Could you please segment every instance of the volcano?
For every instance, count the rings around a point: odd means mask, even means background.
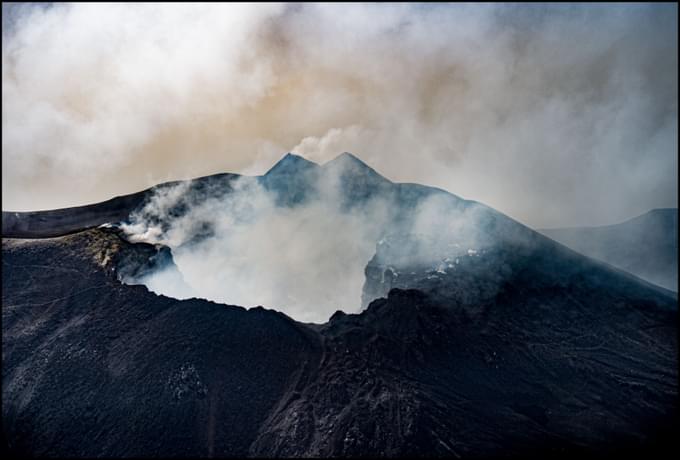
[[[581,253],[608,263],[655,284],[677,292],[678,288],[678,208],[655,209],[622,223],[597,227],[583,227],[548,229],[538,230],[543,234]]]
[[[89,206],[28,213],[2,212],[3,447],[14,455],[94,457],[141,456],[243,456],[266,457],[335,456],[452,456],[461,457],[575,455],[656,454],[677,448],[678,394],[677,294],[573,250],[484,205],[432,187],[392,182],[347,152],[322,166],[289,153],[264,175],[249,179],[272,195],[277,208],[296,208],[318,199],[332,183],[337,206],[370,219],[375,199],[386,205],[372,255],[363,270],[362,303],[354,314],[339,310],[321,325],[297,321],[273,308],[244,308],[196,298],[180,300],[151,292],[146,287],[121,282],[174,264],[172,252],[160,243],[132,239],[124,230],[163,191],[180,190],[172,206],[152,223],[162,232],[198,204],[235,193],[238,174],[222,174],[172,183]],[[437,226],[413,225],[424,212],[434,216]],[[220,229],[197,226],[196,239],[208,238]]]

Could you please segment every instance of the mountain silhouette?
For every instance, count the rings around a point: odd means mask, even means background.
[[[275,310],[224,305],[199,299],[179,300],[153,294],[145,286],[121,284],[120,277],[173,263],[171,254],[163,246],[132,242],[114,225],[144,205],[154,192],[178,183],[161,184],[149,190],[85,207],[29,213],[3,213],[3,434],[10,454],[38,456],[249,456],[260,457],[339,456],[510,456],[656,454],[677,449],[678,396],[677,294],[574,251],[484,205],[429,186],[392,183],[353,155],[345,154],[321,166],[289,153],[266,173],[253,179],[276,196],[277,206],[294,207],[315,199],[331,185],[342,207],[362,211],[376,198],[389,205],[385,228],[365,271],[363,311],[351,315],[338,310],[325,324],[300,323]],[[238,175],[224,174],[187,181],[186,199],[169,212],[180,215],[202,199],[231,194]],[[436,202],[435,221],[443,223],[416,233],[403,229]]]
[[[636,275],[643,279],[663,287],[678,292],[678,213],[677,208],[653,209],[644,214],[619,224],[594,227],[585,227],[550,229],[541,229],[541,233],[583,254],[603,261]]]

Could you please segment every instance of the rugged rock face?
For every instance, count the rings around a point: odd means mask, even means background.
[[[61,237],[29,240],[2,238],[3,438],[10,453],[43,456],[458,456],[616,454],[636,449],[647,455],[677,448],[674,437],[678,422],[677,295],[578,254],[487,207],[426,186],[390,183],[352,156],[344,155],[326,168],[291,155],[257,180],[277,194],[280,206],[294,206],[311,197],[320,176],[340,181],[346,207],[380,196],[393,206],[387,229],[366,269],[365,308],[360,314],[335,313],[325,325],[301,324],[274,310],[228,306],[197,299],[178,301],[119,281],[174,262],[166,247],[129,243],[114,230],[99,227]],[[425,200],[434,196],[464,218],[452,231],[421,234],[400,232]],[[192,201],[230,192],[235,175],[223,175],[188,183],[189,194],[171,212],[181,215]],[[24,236],[44,235],[51,221],[29,218],[25,222],[41,222]]]
[[[611,452],[623,447],[650,446],[664,424],[673,422],[673,375],[651,371],[657,364],[670,371],[673,349],[662,342],[672,338],[672,327],[661,333],[655,349],[665,349],[665,358],[646,368],[623,369],[647,354],[648,333],[643,331],[630,339],[636,351],[624,357],[619,353],[628,339],[617,338],[618,328],[599,325],[583,334],[571,336],[565,320],[554,320],[560,334],[538,333],[533,330],[544,310],[536,307],[533,315],[526,315],[528,308],[502,314],[498,321],[480,318],[471,321],[452,306],[435,302],[422,292],[393,290],[387,299],[376,301],[361,315],[337,315],[322,329],[326,346],[320,370],[301,393],[275,420],[272,429],[258,439],[254,453],[266,455],[346,455],[383,455],[450,456],[527,455],[543,453]],[[658,327],[657,320],[664,321],[663,314],[655,320],[646,319],[646,327]],[[588,335],[603,332],[601,339]]]
[[[373,281],[375,292],[388,291],[387,299],[376,300],[360,315],[336,315],[324,329],[336,345],[343,336],[346,356],[336,357],[353,377],[349,395],[365,395],[362,407],[360,396],[350,397],[347,404],[358,404],[366,413],[377,414],[368,426],[354,425],[347,433],[370,433],[361,440],[376,455],[401,453],[474,456],[500,453],[527,455],[545,448],[568,453],[608,449],[614,446],[650,446],[666,428],[677,424],[677,375],[676,300],[668,292],[589,260],[537,235],[532,244],[460,251],[437,261],[439,265],[402,266],[399,260],[389,260],[390,248],[397,247],[396,256],[403,256],[405,244],[422,245],[422,237],[410,242],[408,237],[383,241],[374,260],[367,266],[367,286]],[[316,406],[327,407],[333,391],[317,390],[309,396],[320,401]],[[351,416],[341,412],[322,418],[330,429]],[[381,282],[371,275],[377,259],[387,266]],[[327,455],[334,450],[326,444],[309,443],[316,455]],[[341,454],[356,455],[351,435]],[[395,413],[406,424],[395,433]],[[299,403],[290,411],[306,414]],[[398,450],[390,443],[396,438],[402,439]],[[292,439],[282,445],[296,445]],[[336,387],[326,382],[324,389]]]
[[[146,247],[127,243],[111,232],[92,230],[60,238],[40,240],[3,240],[3,431],[11,453],[59,456],[188,455],[192,456],[449,455],[539,454],[549,452],[612,452],[624,448],[655,449],[664,443],[677,422],[677,312],[674,298],[605,267],[577,268],[563,276],[540,268],[557,254],[536,255],[514,268],[493,297],[463,303],[437,289],[394,290],[356,316],[337,312],[325,326],[300,324],[277,312],[258,308],[249,310],[198,300],[179,301],[150,293],[144,287],[123,285],[117,281],[116,261]]]
[[[540,230],[540,232],[581,253],[608,263],[667,289],[678,291],[678,210],[670,208],[655,209],[635,218],[619,224],[596,227],[569,228]]]
[[[39,240],[3,240],[3,342],[3,433],[11,453],[38,456],[245,456],[261,426],[305,364],[319,359],[318,334],[279,313],[259,308],[249,310],[198,300],[179,301],[149,293],[145,287],[123,285],[117,280],[115,259],[136,248],[101,230],[92,230],[60,238]]]

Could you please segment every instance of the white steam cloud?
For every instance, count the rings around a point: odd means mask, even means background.
[[[123,281],[144,284],[154,292],[177,298],[201,297],[223,303],[251,307],[259,305],[279,310],[300,321],[322,323],[336,311],[357,312],[362,304],[362,290],[365,280],[364,269],[376,252],[376,247],[385,237],[415,235],[417,240],[423,239],[423,250],[416,254],[407,251],[400,255],[398,247],[392,251],[397,264],[399,260],[414,264],[429,264],[436,268],[438,262],[435,241],[455,241],[461,253],[485,244],[480,237],[480,219],[487,215],[489,209],[473,203],[464,204],[459,198],[434,190],[411,202],[413,210],[391,194],[396,186],[389,185],[387,191],[348,206],[346,199],[353,189],[342,182],[353,162],[342,158],[322,168],[304,187],[311,194],[301,203],[282,205],[277,202],[277,189],[267,189],[254,177],[242,176],[232,181],[227,189],[213,188],[207,196],[196,197],[190,181],[158,189],[149,201],[122,226],[130,241],[165,245],[171,249],[175,266],[161,268],[141,278]],[[304,172],[299,170],[285,180],[300,180]],[[361,167],[354,177],[363,182],[365,171]]]
[[[337,182],[327,180],[316,185],[322,194],[304,206],[278,207],[274,196],[251,177],[242,177],[234,182],[232,192],[222,197],[210,198],[190,207],[181,217],[171,218],[169,212],[187,192],[187,183],[159,191],[140,213],[133,215],[132,224],[123,226],[130,240],[164,244],[171,248],[177,269],[170,268],[153,273],[140,281],[156,292],[179,298],[200,297],[224,303],[246,306],[262,305],[276,308],[301,321],[324,322],[337,310],[354,311],[359,308],[364,277],[364,268],[375,252],[375,244],[387,220],[387,205],[381,201],[372,201],[357,209],[341,210]],[[194,243],[199,226],[211,228],[211,235]],[[170,223],[167,229],[151,222]]]
[[[486,203],[534,227],[612,223],[657,207],[677,206],[677,5],[571,5],[193,4],[103,4],[3,5],[2,189],[4,210],[33,210],[89,203],[140,190],[161,181],[193,177],[222,171],[262,173],[284,152],[290,150],[323,162],[343,151],[354,151],[392,180],[427,183]]]

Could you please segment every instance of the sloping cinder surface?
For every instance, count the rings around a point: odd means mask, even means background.
[[[678,292],[678,208],[667,208],[665,209],[655,209],[635,218],[619,224],[596,227],[569,228],[540,230],[540,232],[561,243],[583,254],[603,261],[627,271],[643,279],[668,289]]]
[[[25,212],[2,211],[2,237],[7,238],[47,238],[65,235],[77,232],[104,224],[126,220],[133,211],[140,208],[158,190],[175,186],[183,182],[188,184],[187,192],[198,198],[228,190],[230,182],[240,175],[230,173],[223,173],[193,179],[189,181],[175,181],[164,183],[136,193],[112,198],[104,202],[82,206],[52,210]]]
[[[117,260],[130,251],[144,250],[142,245],[131,245],[112,233],[97,229],[59,238],[39,240],[3,240],[3,433],[10,453],[57,456],[214,456],[421,455],[470,456],[616,452],[638,448],[647,453],[668,447],[677,422],[677,312],[675,298],[583,258],[556,245],[551,252],[523,253],[493,296],[458,303],[455,296],[428,288],[392,290],[386,299],[375,300],[361,315],[335,314],[325,326],[299,324],[280,313],[259,308],[250,310],[198,300],[179,301],[149,293],[144,287],[119,284],[115,274]],[[550,261],[566,257],[574,268],[563,276],[548,269]]]
[[[45,240],[3,240],[2,344],[3,360],[3,431],[12,453],[42,456],[245,456],[260,427],[302,368],[318,361],[318,338],[304,327],[278,312],[221,305],[201,300],[179,301],[149,293],[145,287],[119,284],[113,271],[117,254],[127,249],[117,236],[95,230],[60,238]]]
[[[126,242],[115,230],[85,228],[126,218],[154,189],[88,207],[13,216],[3,213],[2,272],[2,390],[3,448],[15,455],[67,457],[168,456],[452,456],[457,457],[538,456],[635,453],[648,456],[677,449],[678,407],[677,295],[608,265],[583,256],[482,205],[419,184],[393,184],[348,153],[321,167],[291,154],[258,180],[284,206],[297,206],[312,198],[319,178],[334,177],[341,186],[342,205],[350,208],[377,197],[385,199],[392,215],[365,271],[364,310],[358,314],[335,313],[325,325],[302,324],[272,310],[229,306],[196,299],[180,301],[151,293],[144,287],[121,284],[118,280],[173,261],[169,249]],[[434,197],[459,219],[454,230],[424,235],[403,232],[422,204]],[[206,198],[229,194],[237,175],[222,174],[185,183],[187,194],[169,213],[179,215]],[[13,239],[6,237],[36,238],[74,232],[57,238]]]
[[[116,197],[101,203],[77,207],[45,211],[25,212],[2,212],[2,236],[8,238],[45,238],[64,235],[80,231],[89,228],[96,227],[105,223],[121,221],[127,218],[131,211],[141,204],[147,196],[147,192],[139,192],[134,194]]]

